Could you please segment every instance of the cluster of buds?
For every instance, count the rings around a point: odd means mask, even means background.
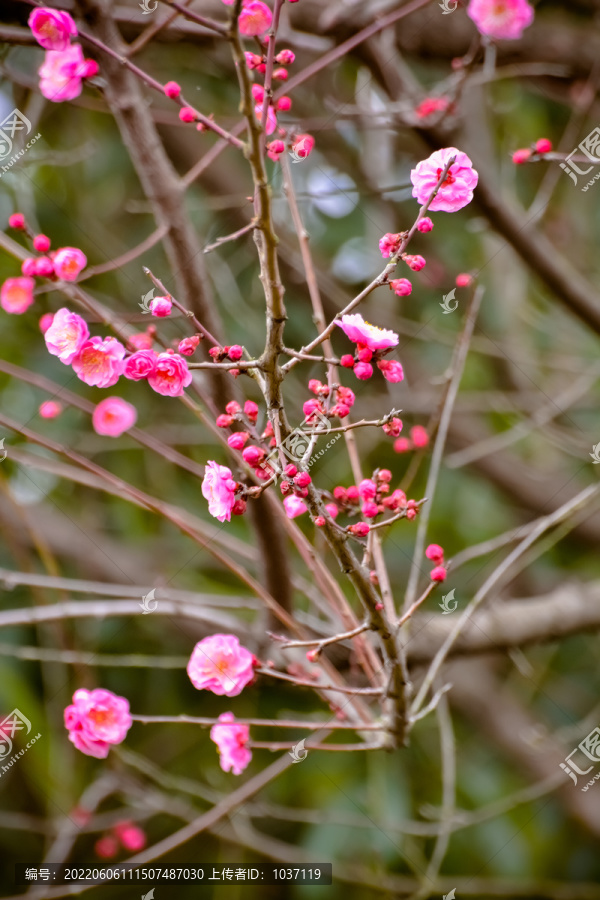
[[[228,360],[235,362],[239,361],[243,354],[243,348],[239,345],[232,345],[220,347],[215,346],[210,348],[208,352],[212,359],[216,362],[221,362]]]
[[[431,570],[430,575],[431,580],[435,582],[443,582],[447,576],[447,571],[444,565],[444,550],[440,545],[434,544],[430,544],[427,548],[425,554],[427,558],[435,564],[435,567]]]
[[[544,156],[546,154],[552,151],[552,144],[550,140],[546,138],[542,138],[538,140],[528,148],[522,148],[513,152],[512,157],[513,164],[524,164],[534,157]]]
[[[258,416],[258,406],[254,401],[246,400],[243,409],[237,401],[230,401],[225,408],[227,413],[218,415],[216,421],[216,425],[221,428],[229,428],[236,421],[243,421],[243,416],[253,424],[256,423]]]
[[[135,852],[145,848],[147,841],[146,836],[144,832],[141,828],[130,821],[123,821],[116,824],[111,831],[99,838],[95,845],[95,851],[97,856],[101,858],[112,858],[118,853],[121,845],[125,850]]]
[[[390,492],[390,485],[392,478],[392,472],[387,469],[378,469],[373,474],[372,478],[363,479],[359,485],[352,485],[348,487],[336,486],[333,492],[333,496],[338,508],[348,515],[353,516],[360,512],[365,521],[357,522],[347,528],[348,533],[360,537],[366,536],[370,530],[369,522],[373,522],[376,518],[387,511],[395,514],[405,510],[406,518],[410,520],[415,518],[419,510],[417,501],[413,499],[407,499],[406,494],[400,488]]]
[[[374,351],[358,342],[356,355],[344,354],[339,361],[343,367],[352,369],[355,376],[360,380],[367,380],[372,377],[374,371],[371,362],[375,363],[387,381],[391,383],[401,382],[404,378],[403,367],[399,361],[386,359],[383,357],[388,350]]]
[[[311,379],[308,384],[309,390],[316,395],[316,399],[307,400],[303,405],[303,413],[308,424],[318,424],[319,418],[336,416],[343,418],[348,415],[355,402],[355,394],[351,389],[339,384],[333,385],[335,402],[327,412],[325,401],[330,393],[330,388],[316,379]]]
[[[267,60],[265,55],[251,52],[245,52],[245,58],[247,66],[251,70],[255,70],[261,74],[265,74]],[[293,51],[289,49],[284,49],[275,56],[275,60],[281,67],[291,65],[295,60],[295,55]],[[274,80],[284,81],[288,79],[288,71],[284,68],[276,68],[271,75]]]
[[[429,437],[425,428],[419,425],[415,425],[410,430],[410,438],[404,437],[399,437],[394,443],[393,448],[396,453],[404,453],[416,449],[422,449],[428,445],[429,441]]]

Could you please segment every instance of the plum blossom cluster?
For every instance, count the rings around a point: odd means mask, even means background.
[[[24,232],[31,241],[34,250],[38,252],[37,256],[26,257],[21,266],[22,277],[7,278],[0,289],[0,304],[5,312],[12,314],[23,314],[34,302],[35,277],[42,277],[55,281],[60,280],[70,282],[75,281],[87,264],[86,256],[80,249],[72,247],[63,247],[50,252],[51,240],[44,234],[34,235],[27,225],[25,218],[22,213],[14,213],[9,218],[8,224],[13,229]]]
[[[193,685],[199,690],[208,690],[219,696],[233,697],[239,695],[245,686],[254,680],[254,669],[259,663],[252,653],[241,645],[237,637],[229,634],[215,634],[205,638],[196,644],[187,667],[187,673]],[[252,755],[248,746],[249,738],[249,728],[245,725],[235,724],[235,718],[232,712],[224,712],[219,717],[219,723],[211,728],[210,737],[217,746],[221,768],[226,772],[232,771],[234,775],[239,775],[251,761]]]
[[[154,391],[165,396],[175,397],[182,396],[185,388],[191,383],[192,377],[185,360],[171,349],[158,353],[151,349],[136,350],[129,354],[124,345],[114,337],[90,337],[88,326],[83,318],[67,308],[61,308],[55,314],[51,324],[45,332],[44,337],[48,351],[66,365],[71,365],[78,378],[88,385],[105,388],[115,385],[121,376],[133,381],[146,380]],[[121,406],[122,413],[126,407]]]
[[[430,544],[426,549],[425,554],[428,559],[435,564],[435,567],[431,570],[430,575],[431,580],[435,582],[443,582],[447,576],[447,571],[444,562],[444,550],[439,544]]]
[[[40,91],[47,100],[59,102],[75,99],[82,92],[82,80],[98,75],[99,67],[94,59],[85,59],[80,44],[71,44],[71,38],[76,37],[78,33],[75,22],[67,12],[44,7],[36,7],[29,16],[28,23],[34,37],[40,46],[46,50],[45,59],[39,70],[40,80]]]
[[[64,720],[70,740],[83,754],[106,759],[111,745],[122,744],[132,723],[128,700],[108,690],[98,688],[91,691],[79,689],[73,694],[73,703],[64,710]],[[187,666],[187,674],[197,690],[208,690],[218,696],[235,697],[254,679],[258,661],[251,652],[241,645],[237,637],[230,634],[214,634],[199,641],[194,648]],[[213,726],[210,735],[219,752],[221,768],[226,772],[232,771],[239,776],[253,758],[249,746],[249,728],[236,723],[232,712],[225,712],[219,716],[219,723]],[[110,857],[116,854],[119,841],[126,850],[136,851],[142,849],[146,842],[145,833],[131,822],[117,823],[112,833],[104,835],[96,845],[96,851],[99,856]]]
[[[341,365],[352,370],[355,376],[360,380],[367,380],[371,378],[374,370],[370,362],[375,362],[385,379],[392,383],[397,383],[403,380],[404,376],[402,366],[398,361],[384,359],[384,354],[397,345],[399,341],[398,335],[393,331],[380,328],[365,321],[360,314],[345,314],[336,323],[344,332],[348,338],[357,345],[355,355],[345,354],[341,359]]]

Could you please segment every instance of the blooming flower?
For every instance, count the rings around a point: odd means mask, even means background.
[[[125,348],[115,337],[108,337],[103,340],[96,336],[85,342],[77,355],[72,361],[73,368],[79,379],[88,385],[103,388],[109,387],[116,384],[123,371],[124,363]]]
[[[119,744],[124,740],[132,722],[127,699],[116,695],[109,690],[101,689],[88,690],[78,689],[73,696],[73,704],[66,708],[64,714],[65,727],[69,730],[69,739],[82,753],[99,758],[106,758],[111,744]]]
[[[287,517],[292,519],[306,512],[308,508],[302,499],[293,494],[291,494],[283,499],[283,503]]]
[[[158,354],[154,371],[148,375],[148,382],[154,391],[165,396],[177,397],[183,395],[185,387],[189,386],[192,380],[192,374],[189,370],[186,362],[182,357],[174,353],[165,352]]]
[[[272,20],[272,13],[268,6],[260,0],[244,0],[243,5],[238,21],[239,30],[242,35],[249,36],[255,36],[263,34],[270,27]]]
[[[75,44],[62,51],[47,50],[44,62],[39,70],[40,80],[40,91],[45,98],[54,102],[60,102],[73,99],[81,94],[82,86],[82,79],[97,74],[98,67],[94,60],[85,60],[80,44]]]
[[[447,163],[452,157],[456,157],[456,161],[450,168],[436,196],[430,204],[429,209],[435,211],[455,212],[470,203],[473,197],[473,191],[478,182],[478,174],[472,167],[471,161],[467,155],[453,147],[436,150],[429,158],[418,163],[415,169],[411,170],[411,179],[413,186],[412,194],[421,205],[426,202],[434,189]]]
[[[147,378],[153,373],[156,367],[157,353],[150,349],[143,349],[135,352],[128,357],[124,364],[123,374],[127,379],[137,381]]]
[[[83,252],[77,248],[65,247],[58,250],[53,257],[53,261],[54,271],[57,277],[65,281],[74,281],[85,267],[87,263],[87,259]]]
[[[363,317],[359,314],[346,314],[336,323],[344,332],[350,340],[373,351],[393,347],[397,345],[399,341],[398,335],[392,331],[379,328],[363,320]]]
[[[202,493],[209,505],[209,513],[221,522],[230,521],[231,517],[231,511],[235,502],[235,495],[236,483],[232,476],[232,472],[228,467],[220,465],[214,461],[208,461],[205,470],[205,474],[202,485]]]
[[[239,695],[245,686],[253,679],[255,659],[252,653],[240,644],[236,636],[229,634],[213,634],[196,643],[187,667],[187,673],[194,686],[199,690],[206,689],[217,695],[231,697]]]
[[[526,0],[471,0],[467,9],[467,14],[474,22],[480,33],[498,40],[513,40],[521,38],[523,30],[532,23],[534,16],[534,10]]]
[[[82,317],[66,308],[61,308],[54,315],[51,323],[45,332],[44,337],[48,351],[52,355],[56,356],[65,364],[70,364],[77,355],[89,337],[89,328]]]
[[[33,292],[35,285],[34,279],[27,277],[13,277],[6,280],[2,285],[0,292],[0,304],[5,312],[12,314],[23,314],[34,301]]]
[[[234,724],[235,718],[232,712],[224,712],[219,717],[219,722],[228,724],[217,724],[212,727],[210,733],[210,738],[217,746],[222,770],[226,772],[232,771],[236,775],[240,775],[250,762],[253,756],[247,745],[249,740],[249,726],[241,724]]]
[[[54,51],[64,51],[69,47],[71,37],[77,36],[77,29],[75,23],[69,13],[48,8],[43,7],[34,9],[28,18],[28,24],[36,40],[44,49]]]
[[[116,396],[104,399],[96,406],[92,415],[92,425],[97,434],[114,437],[118,437],[134,425],[137,419],[137,411],[133,405]]]

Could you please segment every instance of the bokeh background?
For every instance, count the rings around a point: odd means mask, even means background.
[[[428,258],[407,299],[380,287],[360,309],[367,320],[397,331],[406,379],[399,385],[342,377],[357,392],[356,417],[370,418],[401,407],[405,434],[415,423],[434,430],[470,291],[457,290],[458,309],[446,316],[439,305],[460,272],[472,273],[486,288],[452,421],[428,535],[452,556],[554,510],[599,476],[589,455],[598,440],[598,255],[600,186],[581,192],[553,160],[515,167],[510,153],[545,136],[567,154],[599,124],[598,3],[542,1],[536,7],[536,20],[520,41],[481,46],[463,5],[446,17],[434,1],[347,53],[292,92],[293,107],[280,121],[316,137],[316,149],[291,170],[329,318],[382,269],[378,238],[410,227],[418,210],[411,196],[410,169],[438,146],[456,146],[468,152],[482,179],[473,204],[455,215],[434,214],[434,233],[416,236],[410,248]],[[22,709],[42,737],[0,781],[0,893],[14,896],[13,862],[40,865],[52,849],[77,866],[100,861],[94,845],[118,820],[135,820],[154,844],[210,808],[277,758],[267,750],[255,750],[250,768],[238,779],[222,772],[207,730],[184,724],[136,725],[105,762],[82,756],[69,743],[61,718],[75,688],[102,686],[127,697],[135,714],[215,716],[229,708],[238,716],[325,718],[331,713],[311,692],[262,679],[232,702],[193,690],[184,668],[195,641],[217,630],[235,631],[263,659],[275,652],[264,633],[270,621],[246,585],[171,523],[103,486],[64,459],[5,430],[7,457],[0,466],[0,586],[3,611],[103,597],[136,598],[154,586],[158,598],[176,593],[205,610],[205,623],[174,616],[106,616],[3,628],[0,637],[0,710]],[[583,794],[559,770],[559,763],[600,720],[597,632],[592,627],[562,639],[459,658],[445,669],[456,754],[456,809],[440,885],[462,897],[600,898],[598,787]],[[312,753],[161,863],[334,862],[333,887],[206,887],[206,898],[413,896],[433,848],[443,799],[439,722],[432,715],[414,727],[409,747],[390,753]],[[26,3],[5,2],[0,32],[0,111],[20,108],[43,136],[0,181],[0,224],[18,209],[57,246],[79,246],[94,269],[138,246],[158,225],[104,93],[100,52],[100,79],[71,103],[52,104],[39,95],[36,73],[44,53],[29,37]],[[5,368],[0,371],[1,412],[203,522],[210,540],[262,579],[260,516],[237,518],[223,529],[209,518],[198,478],[127,437],[112,439],[94,434],[88,413],[69,405],[56,421],[42,421],[37,409],[53,392]],[[239,121],[239,91],[227,43],[179,16],[132,58],[158,81],[177,80],[190,100],[228,129]],[[598,606],[600,515],[592,504],[538,543],[490,602],[494,605],[563,595],[565,608],[584,591]],[[202,255],[225,339],[259,354],[264,344],[264,299],[251,235]],[[188,188],[183,202],[201,248],[244,226],[252,216],[250,171],[240,153],[229,147]],[[280,45],[295,51],[294,75],[400,2],[320,3],[306,0],[284,8]],[[25,316],[1,315],[0,358],[97,404],[102,397],[46,352],[38,317],[66,304],[59,292],[44,288]],[[185,406],[123,379],[113,391],[137,406],[139,427],[198,463],[227,458],[212,434]],[[116,316],[141,329],[148,324],[137,304],[152,285],[141,270],[146,265],[174,292],[178,278],[159,242],[129,262],[84,280],[83,288]],[[286,345],[299,348],[315,335],[305,276],[278,166],[268,161],[287,310]],[[142,96],[174,168],[183,176],[215,143],[215,137],[182,124],[169,100],[143,87]],[[431,452],[398,454],[380,428],[356,433],[365,473],[384,465],[415,499],[423,496]],[[303,623],[320,617],[318,590],[286,537],[272,552],[285,555],[293,578],[280,588]],[[416,526],[400,520],[383,544],[392,584],[401,598],[410,567]],[[447,581],[462,608],[507,552],[503,547],[464,564]],[[314,465],[313,478],[323,490],[353,481],[343,441],[338,442]],[[168,9],[144,16],[135,3],[116,3],[112,10],[125,41],[132,43]],[[324,377],[322,369],[304,363],[285,383],[288,416],[300,422],[308,377]],[[21,238],[6,229],[0,252],[0,279],[19,274]],[[298,525],[315,545],[355,608],[356,600],[306,516]],[[557,268],[572,287],[582,277],[592,313],[585,315],[551,275]],[[48,577],[117,585],[111,593],[49,586]],[[451,109],[429,117],[418,114],[419,103],[432,96],[448,98]],[[88,897],[137,896],[140,889],[112,887],[91,888]],[[181,316],[159,326],[170,341],[189,333]],[[195,0],[192,9],[223,20],[223,4]],[[352,672],[352,655],[342,650],[329,654],[344,673]],[[163,886],[155,896],[191,896],[198,888]],[[95,810],[83,825],[76,818],[83,797]],[[240,378],[242,394],[260,402],[254,383]],[[421,615],[439,617],[437,592]],[[15,585],[9,572],[44,578]],[[470,53],[474,61],[465,71],[451,62]],[[278,730],[262,729],[260,740],[283,740]],[[342,333],[333,335],[336,353],[348,350]],[[109,332],[89,314],[91,333]]]

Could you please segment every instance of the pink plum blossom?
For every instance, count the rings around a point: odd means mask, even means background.
[[[98,69],[96,61],[84,59],[82,48],[79,44],[74,44],[61,51],[47,50],[44,62],[39,70],[40,80],[40,91],[45,98],[54,102],[60,102],[73,99],[81,94],[82,86],[82,78],[91,77],[97,73]]]
[[[73,696],[73,704],[66,708],[64,714],[65,727],[69,730],[69,739],[82,753],[99,758],[105,758],[108,754],[111,744],[119,744],[124,740],[132,722],[127,699],[116,695],[109,690],[101,689],[88,690],[78,689]]]
[[[134,425],[137,419],[137,412],[134,406],[117,396],[104,399],[96,406],[92,415],[92,425],[97,434],[114,437],[118,437]]]
[[[36,40],[44,49],[54,51],[64,51],[69,47],[71,37],[77,36],[77,29],[75,23],[69,13],[44,7],[34,9],[29,17],[28,24]]]
[[[202,494],[208,501],[209,513],[221,522],[230,521],[232,509],[235,503],[235,495],[236,483],[232,476],[232,472],[228,467],[220,465],[214,461],[207,461],[204,478],[202,484]]]
[[[123,358],[125,354],[125,348],[115,337],[108,337],[103,340],[96,336],[84,343],[79,352],[72,362],[73,368],[79,379],[88,385],[103,388],[110,387],[117,383],[124,367]]]
[[[408,279],[404,278],[392,279],[388,282],[391,288],[397,296],[407,296],[411,294],[412,290],[412,284]]]
[[[151,300],[149,307],[151,314],[156,317],[166,317],[170,315],[172,307],[172,302],[170,298],[166,296],[159,296]]]
[[[473,21],[481,34],[499,40],[515,40],[521,38],[523,30],[531,24],[534,18],[534,10],[526,0],[471,0],[467,9],[467,14]]]
[[[353,370],[355,376],[360,380],[367,380],[371,378],[373,374],[373,368],[371,364],[366,362],[360,361],[355,366]]]
[[[252,758],[252,753],[248,747],[249,737],[249,726],[242,724],[235,724],[235,718],[232,712],[224,712],[219,717],[219,723],[212,726],[210,733],[210,738],[217,746],[222,770],[226,772],[232,771],[234,775],[240,775],[250,762]]]
[[[371,350],[372,351],[390,348],[396,346],[399,341],[398,335],[392,331],[379,328],[365,321],[361,314],[346,314],[336,323],[344,332],[350,340]]]
[[[137,381],[148,378],[154,372],[156,365],[157,356],[156,352],[150,349],[146,349],[137,351],[129,356],[124,363],[123,375],[130,380]]]
[[[309,134],[299,134],[296,138],[292,146],[292,150],[295,156],[300,159],[304,159],[309,156],[313,149],[315,144],[315,138]]]
[[[411,170],[411,179],[413,186],[412,194],[421,205],[428,200],[449,160],[456,156],[456,162],[450,167],[447,176],[429,207],[433,211],[456,212],[472,201],[474,189],[478,182],[478,173],[473,169],[471,161],[467,155],[453,147],[437,150],[428,158],[418,163],[415,169]]]
[[[42,333],[45,334],[52,324],[54,316],[52,313],[45,313],[40,317],[39,322],[39,327]]]
[[[231,697],[239,695],[243,689],[254,677],[255,658],[252,653],[240,644],[236,636],[229,634],[213,634],[196,643],[187,667],[187,673],[193,685],[199,690],[211,690],[215,695]]]
[[[48,351],[52,355],[57,356],[65,364],[70,364],[77,355],[89,337],[89,329],[82,317],[66,308],[61,308],[54,315],[51,323],[45,332],[44,337]]]
[[[41,417],[45,419],[52,419],[57,417],[62,411],[63,407],[59,402],[51,400],[42,402],[38,410]]]
[[[192,375],[184,358],[174,353],[164,352],[157,355],[155,370],[148,377],[148,382],[153,390],[162,395],[174,397],[182,396],[185,388],[192,382]]]
[[[272,134],[277,128],[277,120],[275,112],[272,106],[268,106],[267,117],[265,128],[266,135]],[[263,111],[263,103],[259,103],[255,105],[255,114],[257,119],[262,123]]]
[[[178,345],[178,352],[183,355],[188,356],[193,354],[197,348],[200,341],[199,335],[193,335],[195,336],[188,337],[181,340]]]
[[[371,479],[363,479],[358,486],[358,494],[361,499],[366,500],[371,500],[376,496],[377,490],[375,482]]]
[[[6,313],[15,314],[23,314],[34,301],[33,292],[35,285],[34,279],[27,277],[13,277],[7,279],[2,285],[0,292],[0,305]]]
[[[397,253],[402,243],[402,233],[393,234],[391,233],[386,233],[379,241],[379,248],[383,258],[389,258]]]
[[[114,827],[114,831],[124,848],[131,851],[138,851],[144,848],[147,842],[146,834],[141,828],[130,821],[118,822]]]
[[[420,425],[415,425],[410,430],[410,436],[414,446],[417,448],[423,448],[427,446],[429,442],[429,437],[425,428]]]
[[[404,378],[403,366],[397,360],[388,360],[384,359],[378,361],[377,365],[387,381],[391,383],[396,383],[401,382]]]
[[[66,247],[58,249],[53,257],[53,263],[54,271],[58,278],[67,281],[74,281],[87,264],[87,258],[80,249],[71,247]]]
[[[306,512],[308,508],[302,499],[293,494],[291,494],[283,499],[283,503],[287,517],[292,519]]]
[[[257,36],[263,34],[270,27],[272,20],[272,13],[268,6],[260,0],[244,0],[238,21],[239,30],[242,35],[249,36]]]

